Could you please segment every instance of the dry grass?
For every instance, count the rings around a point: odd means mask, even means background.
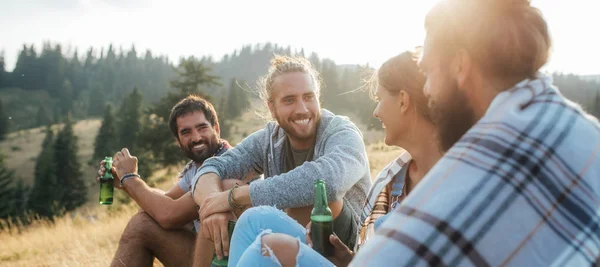
[[[119,237],[130,216],[136,211],[132,204],[124,211],[114,214],[101,209],[106,207],[99,207],[92,212],[96,215],[87,215],[67,216],[57,219],[56,223],[52,224],[45,221],[39,221],[21,234],[6,232],[0,234],[0,266],[108,266],[117,247]]]
[[[110,208],[98,205],[94,200],[75,212],[59,219],[53,224],[43,221],[38,221],[20,233],[6,230],[0,232],[0,266],[108,266],[117,247],[119,238],[129,219],[139,209],[135,203],[124,205],[115,204]],[[35,129],[9,135],[8,140],[0,144],[0,150],[4,152],[10,149],[13,144],[20,146],[23,150],[10,154],[9,167],[15,169],[21,177],[31,176],[35,157],[39,152],[43,136],[42,129]],[[89,160],[92,152],[93,141],[100,124],[98,120],[78,122],[75,127],[75,131],[79,138],[80,155],[82,164]],[[386,147],[380,141],[367,146],[371,168],[372,176],[398,155],[400,149]],[[249,113],[237,123],[235,134],[232,143],[238,143],[244,134],[248,134],[260,127],[265,121]],[[171,187],[175,181],[171,178],[175,169],[170,171],[164,170],[157,172],[151,180],[160,182],[157,187],[164,189]],[[383,136],[380,132],[363,131],[366,141],[381,140]],[[92,180],[94,167],[86,166],[84,167],[93,173],[88,175]],[[159,262],[155,260],[155,266],[162,266]],[[92,187],[92,192],[96,193],[97,187]]]
[[[115,251],[121,234],[131,216],[140,209],[135,203],[125,204],[114,204],[110,206],[102,206],[93,201],[83,207],[72,213],[60,218],[56,218],[55,223],[44,220],[38,220],[20,233],[15,228],[0,230],[0,266],[109,266]],[[149,180],[164,180],[156,187],[165,190],[173,186],[173,181],[168,177],[173,177],[175,173],[162,170],[157,172]],[[154,266],[162,266],[157,260]]]

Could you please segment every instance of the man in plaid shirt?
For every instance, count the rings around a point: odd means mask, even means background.
[[[440,149],[446,151],[445,155],[377,231],[375,236],[357,253],[351,266],[426,265],[455,266],[600,266],[600,124],[577,105],[564,98],[549,78],[538,71],[548,60],[551,43],[546,23],[539,11],[524,0],[447,0],[437,4],[427,15],[425,26],[427,34],[420,66],[427,75],[425,90],[438,132]]]

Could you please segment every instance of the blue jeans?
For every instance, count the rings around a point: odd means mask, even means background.
[[[311,248],[306,245],[305,228],[282,211],[269,206],[260,206],[246,210],[238,220],[231,238],[229,258],[229,266],[282,266],[276,258],[271,252],[269,256],[263,256],[261,240],[263,235],[274,233],[286,234],[297,238],[299,243],[299,251],[296,260],[296,266],[332,266],[334,265]],[[265,250],[271,250],[267,246]]]

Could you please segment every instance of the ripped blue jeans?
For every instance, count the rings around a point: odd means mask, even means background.
[[[271,233],[280,233],[289,235],[298,239],[299,245],[299,250],[296,259],[296,266],[335,266],[311,248],[306,245],[306,229],[301,225],[282,211],[270,206],[260,206],[246,210],[238,220],[231,238],[229,258],[229,266],[281,266],[277,258],[271,252],[269,256],[263,256],[262,240],[262,236]],[[267,245],[264,250],[271,250]]]

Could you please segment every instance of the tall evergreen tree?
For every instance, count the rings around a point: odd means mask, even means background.
[[[73,92],[71,88],[65,88],[65,80],[68,80],[66,76],[67,65],[66,60],[62,52],[62,46],[57,43],[54,47],[49,43],[45,43],[38,61],[40,77],[40,81],[44,83],[38,86],[34,87],[34,89],[45,89],[50,95],[50,96],[63,98],[65,95],[69,96],[68,100],[71,100]],[[69,83],[69,87],[72,85]]]
[[[112,108],[110,104],[108,104],[105,109],[103,120],[94,144],[94,154],[92,161],[97,162],[101,160],[106,156],[110,156],[114,154],[119,149],[118,142],[117,137],[118,139],[117,131],[115,125],[115,121],[114,116],[112,113]]]
[[[77,138],[74,134],[73,129],[73,124],[69,114],[66,118],[63,128],[59,133],[54,144],[54,160],[56,163],[56,175],[59,187],[63,190],[58,194],[60,201],[61,208],[65,208],[66,211],[71,211],[85,203],[87,199],[87,188],[84,180],[82,176],[81,168],[77,154],[78,149],[77,142]]]
[[[135,151],[136,145],[141,128],[141,112],[142,96],[137,87],[128,95],[124,101],[119,112],[119,120],[118,124],[119,136],[119,148],[127,147],[132,153],[136,153]]]
[[[28,207],[36,214],[42,217],[49,218],[55,215],[58,211],[57,207],[59,203],[62,189],[56,178],[56,163],[54,160],[54,135],[50,125],[48,125],[46,129],[46,135],[42,144],[42,149],[37,158],[34,171],[34,183],[28,202]]]
[[[336,64],[332,61],[327,60],[323,60],[322,65],[321,78],[322,76],[322,86],[321,97],[324,107],[336,113],[341,113],[346,108],[343,102],[342,92],[339,86],[339,78]]]
[[[227,105],[228,100],[226,96],[223,96],[220,100],[217,106],[215,107],[219,118],[220,137],[226,139],[230,139],[231,137],[233,125],[229,116],[230,112],[228,110],[230,107],[230,105]]]
[[[0,140],[4,140],[6,136],[9,131],[9,123],[8,114],[6,114],[6,113],[3,106],[3,102],[4,101],[0,100]]]
[[[61,111],[61,115],[65,116],[69,113],[73,111],[73,103],[74,93],[72,85],[70,81],[68,80],[64,80],[59,92],[59,106]]]
[[[91,90],[90,97],[88,104],[88,116],[100,116],[102,113],[104,109],[105,105],[105,97],[103,92],[97,88],[95,88]]]
[[[203,86],[207,87],[219,85],[218,77],[210,74],[211,69],[204,64],[193,57],[182,60],[177,70],[177,74],[179,75],[179,79],[170,82],[171,87],[177,89],[181,96],[186,96],[192,94],[203,94],[207,93],[200,87]]]
[[[230,84],[228,91],[227,102],[229,105],[225,108],[224,106],[221,110],[222,114],[224,119],[232,120],[240,116],[243,112],[248,106],[249,104],[247,96],[242,88],[238,84],[235,78],[232,78]]]
[[[51,119],[50,115],[46,109],[44,105],[41,105],[38,110],[38,112],[36,116],[36,126],[41,126],[50,124],[52,122]]]
[[[13,189],[13,212],[12,216],[14,220],[18,219],[21,224],[25,225],[29,224],[29,219],[27,215],[28,213],[28,200],[30,189],[29,187],[24,185],[23,179],[17,179],[16,185]]]
[[[5,219],[14,214],[14,203],[13,186],[15,178],[14,171],[7,169],[4,163],[4,156],[0,153],[0,218]]]

